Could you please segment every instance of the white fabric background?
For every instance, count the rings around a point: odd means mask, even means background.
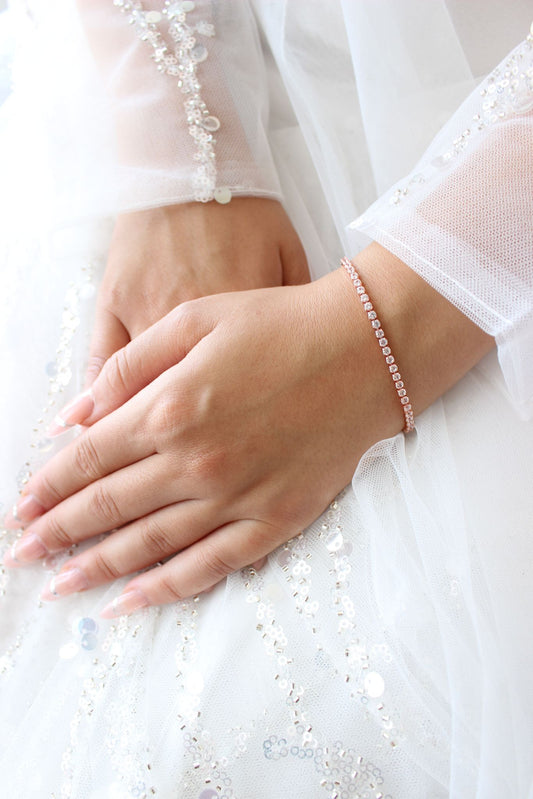
[[[54,564],[8,575],[1,571],[0,655],[0,784],[4,797],[138,797],[243,798],[391,796],[395,799],[533,797],[532,652],[532,423],[520,418],[531,414],[532,111],[516,109],[480,133],[443,170],[430,165],[468,125],[483,101],[481,79],[529,33],[530,3],[417,1],[257,2],[196,3],[195,14],[213,17],[218,32],[201,78],[213,97],[224,96],[217,156],[220,183],[236,192],[280,196],[303,240],[315,278],[337,265],[339,256],[377,237],[498,339],[498,348],[418,420],[416,436],[382,442],[366,454],[340,503],[294,543],[273,554],[260,577],[236,575],[201,600],[145,613],[116,625],[101,622],[94,650],[84,651],[71,625],[81,616],[95,619],[118,585],[40,608],[37,597]],[[43,435],[47,421],[81,386],[95,290],[104,265],[112,214],[124,209],[189,200],[192,168],[179,99],[170,81],[146,67],[143,48],[117,9],[101,1],[83,5],[85,34],[72,6],[62,0],[13,4],[9,20],[20,42],[13,92],[0,110],[1,172],[0,318],[2,446],[0,500],[6,508],[16,495],[17,482],[52,453]],[[88,44],[101,29],[97,67]],[[475,210],[461,227],[465,197]],[[396,183],[410,192],[392,205]],[[426,178],[412,189],[410,173]],[[346,226],[362,214],[357,232]],[[531,69],[531,47],[523,62]]]

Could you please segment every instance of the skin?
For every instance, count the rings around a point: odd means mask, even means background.
[[[119,216],[115,225],[105,272],[99,293],[87,375],[87,385],[92,382],[110,356],[181,303],[210,294],[308,282],[309,276],[305,254],[298,237],[281,205],[273,200],[261,198],[234,198],[227,206],[216,203],[189,203],[144,210]]]
[[[88,428],[29,481],[25,492],[35,498],[31,524],[6,560],[7,566],[22,565],[105,531],[121,528],[65,564],[52,588],[60,595],[93,587],[165,560],[164,565],[133,577],[118,600],[102,614],[110,616],[180,599],[210,588],[224,576],[264,556],[311,523],[350,480],[362,455],[373,443],[402,431],[403,413],[372,330],[345,270],[339,270],[311,284],[214,295],[183,303],[108,359],[93,385],[93,395],[81,402],[69,421],[85,424]],[[494,345],[494,341],[407,267],[376,243],[358,255],[356,262],[385,329],[417,415],[456,382]]]

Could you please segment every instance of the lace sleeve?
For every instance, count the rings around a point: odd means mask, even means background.
[[[279,189],[264,129],[269,109],[261,50],[253,17],[245,3],[214,3],[210,0],[149,2],[133,0],[78,0],[82,21],[112,103],[120,164],[125,182],[123,189],[131,204],[216,199],[225,203],[235,194],[277,195]]]
[[[145,0],[141,2],[129,0],[54,0],[48,3],[34,0],[18,7],[19,46],[14,71],[21,116],[20,127],[29,129],[48,150],[39,157],[53,173],[54,216],[63,224],[71,219],[196,200],[228,201],[232,195],[255,195],[280,198],[280,188],[266,133],[269,105],[263,54],[255,20],[247,2],[220,3],[209,0]]]
[[[368,234],[408,264],[483,329],[497,338],[501,364],[510,390],[525,416],[533,414],[533,379],[530,366],[533,353],[533,32],[475,90],[441,131],[412,172],[378,200],[351,227]]]

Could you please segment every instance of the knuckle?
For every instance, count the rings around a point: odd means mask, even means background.
[[[171,311],[172,319],[175,325],[186,328],[194,324],[197,317],[197,308],[198,304],[196,300],[189,300],[179,304]]]
[[[157,404],[150,410],[149,417],[149,425],[156,435],[165,438],[175,430],[177,421],[179,420],[180,415],[178,411],[177,403],[171,395],[167,395],[159,398]]]
[[[121,393],[128,392],[132,381],[132,373],[129,362],[129,356],[126,351],[126,347],[114,353],[106,363],[102,373],[112,391],[117,391]]]
[[[309,503],[307,494],[289,487],[288,489],[277,491],[276,495],[271,497],[268,505],[263,506],[263,513],[261,517],[262,525],[262,534],[270,539],[281,536],[281,540],[286,540],[293,533],[304,528],[313,520],[309,518]],[[329,501],[326,497],[322,506],[326,507]],[[320,498],[318,496],[317,501],[318,507],[322,505]]]
[[[110,316],[117,316],[117,309],[123,308],[127,302],[127,292],[121,283],[113,281],[112,283],[108,283],[105,288],[105,295],[102,299],[102,305]]]
[[[74,455],[74,464],[77,471],[83,479],[87,479],[90,482],[99,477],[102,472],[101,465],[96,448],[88,434],[86,434],[78,439]]]
[[[172,552],[176,551],[175,545],[171,540],[168,531],[164,530],[155,520],[150,519],[145,521],[140,531],[141,539],[141,544],[144,550],[151,556],[160,556],[162,553],[166,555]]]
[[[186,594],[180,591],[173,581],[172,577],[164,575],[160,575],[159,579],[158,594],[160,593],[164,597],[166,602],[176,602],[181,601],[186,598]]]
[[[169,321],[171,328],[173,337],[175,337],[176,330],[179,330],[181,342],[195,342],[205,329],[208,317],[209,302],[209,298],[203,297],[184,301],[175,307],[169,314]]]
[[[52,507],[60,502],[63,498],[60,493],[50,481],[50,480],[44,473],[40,477],[40,484],[32,488],[32,492],[43,506],[44,507]]]
[[[98,519],[111,527],[113,527],[120,523],[121,519],[121,515],[117,504],[115,500],[106,488],[102,485],[96,484],[90,499],[90,510]]]
[[[106,361],[105,357],[99,356],[94,355],[89,357],[86,372],[86,376],[91,382],[97,378],[102,370]]]
[[[210,483],[222,477],[228,473],[228,454],[222,450],[214,447],[212,448],[206,448],[196,453],[189,463],[189,469],[200,481]]]
[[[48,548],[52,550],[67,549],[72,545],[73,541],[72,537],[67,532],[65,528],[59,519],[55,515],[51,514],[47,520],[47,527],[45,544]]]
[[[235,568],[223,557],[216,546],[204,542],[204,545],[198,548],[195,554],[196,562],[196,566],[199,572],[216,582],[234,572]]]
[[[115,580],[122,575],[122,571],[102,552],[95,551],[93,555],[93,572],[97,581],[103,580],[108,582]]]

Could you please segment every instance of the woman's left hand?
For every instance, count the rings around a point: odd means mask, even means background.
[[[383,402],[383,413],[376,415],[372,410],[378,395],[389,392],[383,367],[370,368],[380,354],[360,313],[347,275],[341,270],[313,284],[210,296],[181,305],[109,359],[93,386],[94,408],[84,423],[91,425],[29,481],[27,492],[45,513],[36,518],[6,559],[7,565],[22,565],[102,533],[115,531],[68,561],[52,582],[46,599],[95,586],[167,560],[162,567],[137,575],[108,614],[127,612],[140,606],[167,603],[207,589],[229,573],[256,561],[311,523],[350,480],[360,455],[377,437],[401,429],[402,411]],[[357,349],[358,331],[370,346]],[[88,416],[86,403],[80,415]]]
[[[275,200],[257,197],[236,197],[228,204],[194,202],[145,209],[120,215],[116,220],[103,279],[99,291],[87,372],[87,385],[92,383],[109,357],[181,303],[211,294],[309,282],[309,276],[304,249],[281,204]]]
[[[311,284],[209,296],[181,305],[110,358],[93,385],[93,397],[83,396],[70,415],[90,426],[29,481],[17,514],[31,525],[5,558],[6,566],[21,565],[108,531],[115,531],[68,561],[51,583],[46,599],[97,586],[144,568],[104,614],[110,616],[176,600],[206,590],[229,573],[256,561],[309,525],[350,480],[360,458],[370,445],[403,429],[403,413],[372,328],[344,269]],[[393,346],[416,413],[454,384],[495,342],[395,257],[374,244],[358,256],[367,288],[393,329]],[[158,569],[148,568],[163,560],[168,561]]]

